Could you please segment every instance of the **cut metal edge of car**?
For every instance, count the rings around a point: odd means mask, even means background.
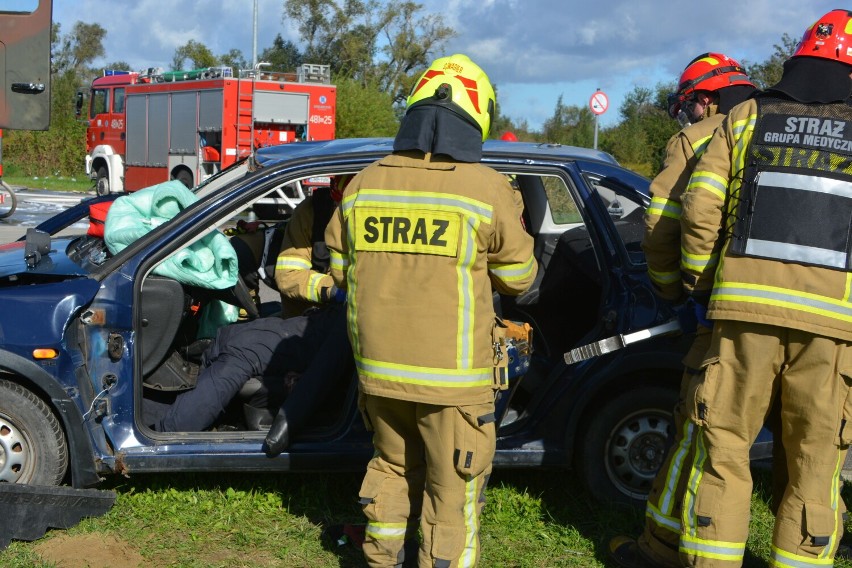
[[[327,141],[314,141],[265,147],[257,150],[254,158],[256,163],[262,166],[300,158],[330,156],[342,156],[350,154],[373,153],[389,153],[393,151],[393,138],[347,138]],[[550,143],[526,142],[510,142],[499,140],[487,140],[483,145],[483,158],[490,155],[501,156],[508,154],[519,157],[526,155],[536,158],[557,158],[593,160],[618,165],[617,161],[609,154],[600,150]]]

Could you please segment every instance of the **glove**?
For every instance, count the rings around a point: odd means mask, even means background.
[[[323,297],[326,302],[337,303],[344,303],[346,300],[346,290],[340,289],[336,285],[332,285],[331,287],[323,289]]]
[[[672,306],[672,308],[675,312],[682,331],[685,333],[693,333],[696,331],[697,325],[696,311],[694,307],[694,302],[691,298],[683,302]]]
[[[707,310],[707,306],[703,305],[704,304],[698,302],[694,302],[694,311],[696,319],[699,325],[709,328],[713,328],[713,321],[707,318],[706,314]]]
[[[263,443],[263,450],[268,457],[276,457],[289,447],[290,441],[289,425],[285,413],[281,411],[279,411]]]

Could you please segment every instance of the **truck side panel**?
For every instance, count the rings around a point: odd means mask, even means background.
[[[256,123],[308,124],[309,115],[309,95],[305,93],[287,93],[264,91],[257,90],[255,94],[254,113]]]
[[[165,168],[168,162],[169,150],[168,146],[169,120],[169,93],[153,93],[148,96],[148,127],[147,150],[147,160],[141,165]],[[167,181],[167,176],[161,181]]]
[[[205,90],[200,93],[199,114],[199,130],[204,131],[219,132],[220,134],[223,126],[222,122],[223,112],[223,97],[221,88],[216,90]]]
[[[144,96],[128,96],[127,100],[125,121],[127,129],[125,162],[129,165],[140,165],[145,163],[147,158],[147,130],[146,126],[147,116],[147,98]]]
[[[198,144],[198,128],[197,124],[198,106],[198,92],[194,91],[171,93],[171,128],[169,134],[170,138],[168,152],[168,156],[181,155],[193,155]]]

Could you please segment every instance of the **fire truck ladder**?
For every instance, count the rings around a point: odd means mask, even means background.
[[[254,134],[254,77],[256,73],[252,74],[251,81],[243,80],[241,72],[237,82],[237,157],[240,158],[254,153],[254,146],[253,142]]]

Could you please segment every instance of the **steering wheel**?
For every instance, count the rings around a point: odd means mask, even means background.
[[[237,281],[232,290],[237,306],[245,310],[250,319],[255,319],[261,316],[260,315],[259,311],[251,296],[249,289],[243,280],[242,276],[238,275]]]

